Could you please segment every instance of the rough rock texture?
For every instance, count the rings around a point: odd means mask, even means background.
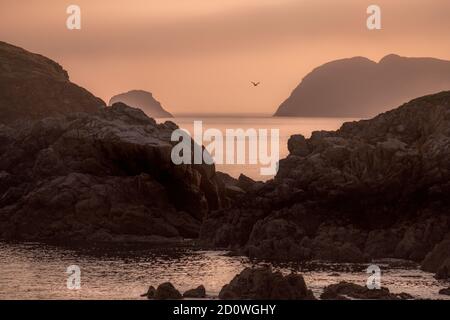
[[[158,124],[139,110],[119,103],[91,114],[80,113],[17,124],[13,126],[0,126],[0,238],[35,240],[54,239],[69,240],[113,240],[121,236],[155,236],[169,238],[179,237],[196,238],[202,221],[211,209],[219,209],[222,203],[220,186],[215,176],[214,166],[204,165],[173,165],[170,157],[172,146],[170,136],[176,125],[170,122]]]
[[[433,250],[428,254],[422,264],[422,269],[426,271],[436,273],[436,279],[450,279],[450,233],[446,239],[441,242],[435,246]]]
[[[290,156],[280,161],[280,168],[276,177],[259,188],[246,194],[228,210],[219,210],[209,215],[202,227],[201,236],[205,243],[220,247],[230,247],[252,257],[283,260],[297,260],[317,259],[352,262],[388,257],[421,261],[450,232],[450,116],[450,92],[444,92],[414,100],[400,107],[369,120],[347,123],[335,132],[314,132],[309,140],[297,135],[289,141]]]
[[[204,286],[202,285],[201,285],[197,287],[197,288],[189,290],[183,293],[183,297],[186,298],[205,298],[206,296],[206,291]]]
[[[380,300],[393,300],[414,299],[411,295],[404,293],[396,294],[390,293],[389,289],[385,288],[371,290],[366,287],[351,283],[343,281],[339,283],[327,286],[324,290],[320,297],[323,300],[342,300],[357,299]]]
[[[305,282],[302,276],[297,274],[291,274],[287,276],[283,276],[280,272],[272,272],[271,268],[246,268],[239,274],[228,284],[223,287],[219,294],[219,298],[225,300],[253,299],[260,300],[311,300],[315,299],[311,291],[307,287]]]
[[[156,289],[152,286],[151,285],[146,293],[141,295],[141,297],[147,297],[149,299],[154,299],[156,295]]]
[[[105,106],[104,102],[86,90],[69,81],[69,77],[66,71],[57,63],[40,55],[31,53],[25,50],[0,41],[0,123],[7,123],[18,120],[31,119],[41,119],[45,117],[62,115],[72,112],[95,112],[100,108]]]
[[[333,61],[325,64],[315,69],[305,77],[287,100],[282,103],[275,115],[280,116],[311,116],[324,117],[328,116],[349,117],[372,117],[413,98],[450,89],[450,62],[431,58],[410,58],[393,55],[388,55],[377,63],[366,58],[358,57]]]
[[[177,300],[182,299],[182,295],[180,293],[169,281],[158,286],[154,298],[156,300]]]
[[[224,195],[227,200],[227,204],[229,204],[239,200],[242,196],[248,192],[251,192],[256,190],[265,184],[262,182],[257,182],[250,178],[242,174],[236,179],[225,173],[221,172],[217,172],[216,174],[222,186],[225,191]]]
[[[109,104],[112,105],[115,103],[120,102],[124,103],[132,107],[141,109],[145,113],[150,117],[157,118],[169,118],[173,117],[170,113],[163,109],[159,101],[158,101],[153,97],[152,93],[141,90],[133,90],[128,92],[117,95],[112,97]]]

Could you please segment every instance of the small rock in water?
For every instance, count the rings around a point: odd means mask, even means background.
[[[223,287],[219,294],[219,298],[224,300],[247,299],[274,300],[314,300],[315,298],[311,290],[308,289],[302,276],[298,274],[291,274],[287,276],[283,276],[280,272],[272,272],[271,267],[263,267],[261,268],[246,268],[229,283]]]
[[[154,299],[156,294],[156,289],[152,286],[150,286],[147,292],[147,293],[141,295],[141,297],[147,297],[149,299]]]
[[[439,292],[439,294],[444,295],[449,295],[450,297],[450,286],[449,288],[443,289],[442,288]]]
[[[155,298],[157,300],[177,300],[182,299],[182,295],[181,294],[170,282],[167,282],[160,285],[159,285],[156,291]]]
[[[184,291],[183,297],[186,298],[205,298],[206,296],[206,291],[204,286],[202,285],[200,285],[200,286],[194,289],[189,290],[185,292]]]
[[[388,288],[384,288],[371,290],[366,287],[344,281],[337,284],[333,284],[326,287],[320,297],[323,300],[348,300],[351,298],[355,299],[382,300],[400,300],[413,299],[413,297],[406,293],[395,294],[390,292]]]

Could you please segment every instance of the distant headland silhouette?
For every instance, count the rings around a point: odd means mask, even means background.
[[[304,78],[288,99],[281,104],[274,116],[353,117],[369,117],[388,110],[415,97],[450,89],[450,61],[441,60],[432,58],[409,58],[392,54],[384,57],[377,63],[363,57],[357,57],[333,61],[316,68]]]

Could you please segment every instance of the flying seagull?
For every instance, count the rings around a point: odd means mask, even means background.
[[[251,81],[251,82],[255,88],[256,87],[261,83],[259,82],[255,82]]]

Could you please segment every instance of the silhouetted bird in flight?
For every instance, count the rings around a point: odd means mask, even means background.
[[[255,82],[251,81],[251,82],[255,88],[256,87],[261,83],[259,82]]]

